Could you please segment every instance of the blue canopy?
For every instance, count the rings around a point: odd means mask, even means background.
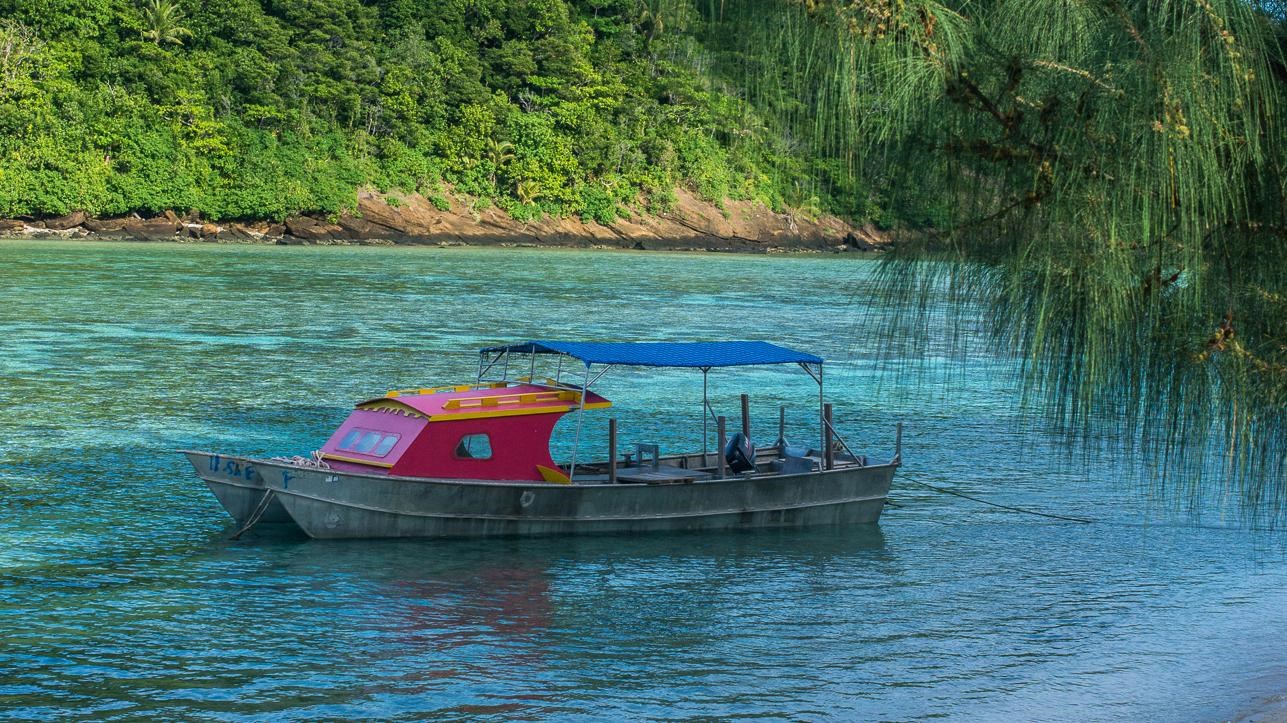
[[[572,342],[537,340],[516,344],[492,347],[480,350],[484,353],[509,352],[543,354],[566,354],[582,361],[587,365],[600,364],[663,367],[692,367],[699,368],[794,363],[809,364],[822,364],[824,360],[820,357],[762,341],[678,342]]]

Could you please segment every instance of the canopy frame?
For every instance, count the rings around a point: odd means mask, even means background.
[[[702,420],[702,451],[704,464],[708,455],[709,431],[708,422],[715,412],[709,401],[708,375],[714,367],[796,364],[818,384],[820,451],[826,453],[828,425],[826,417],[822,358],[764,342],[715,342],[680,344],[607,344],[531,341],[522,343],[480,349],[477,383],[510,383],[508,376],[511,354],[530,354],[528,384],[580,392],[576,430],[568,477],[574,480],[583,425],[584,399],[591,386],[616,366],[645,366],[700,369],[703,377]],[[537,381],[535,359],[538,354],[557,355],[558,363],[554,379],[543,382]],[[585,375],[580,384],[565,382],[561,379],[565,358],[580,361],[585,367]],[[647,352],[643,347],[653,347],[660,351],[651,358],[645,353],[632,356],[632,347]],[[663,352],[674,352],[676,363],[666,363]],[[764,352],[761,357],[747,356],[745,361],[739,361],[738,353],[750,354]],[[499,364],[502,370],[499,378],[488,376]],[[592,375],[592,367],[597,364],[600,368]]]

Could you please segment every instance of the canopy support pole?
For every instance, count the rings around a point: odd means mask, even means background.
[[[617,457],[618,439],[617,422],[615,418],[610,418],[608,427],[609,435],[609,457],[608,480],[609,484],[617,484]]]
[[[829,470],[834,469],[835,465],[834,452],[832,441],[832,425],[833,409],[831,404],[824,404],[823,410],[824,430],[823,434],[824,444],[823,457],[825,470]]]
[[[824,393],[823,378],[823,368],[821,364],[818,365],[818,373],[816,379],[818,383],[819,389],[820,436],[822,445],[820,449],[821,454],[825,457],[828,453],[829,442],[828,423]]]
[[[708,377],[709,367],[702,367],[703,379],[703,398],[702,413],[703,425],[702,429],[703,433],[703,457],[702,466],[707,466],[708,442],[709,435],[707,422],[709,405],[708,398]]]
[[[574,479],[580,439],[583,425],[585,401],[590,383],[590,379],[591,365],[587,363],[585,379],[580,396],[574,445],[568,478],[570,483]]]
[[[717,425],[719,441],[719,451],[716,456],[717,456],[718,471],[717,478],[722,480],[726,475],[726,462],[724,450],[727,443],[726,434],[726,421],[725,417],[721,416],[717,418]]]

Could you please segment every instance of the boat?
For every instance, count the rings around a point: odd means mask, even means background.
[[[320,449],[306,457],[253,458],[205,451],[181,451],[243,531],[261,522],[292,522],[313,538],[459,537],[648,532],[877,523],[901,459],[901,424],[896,427],[893,455],[881,462],[853,452],[834,428],[832,408],[823,395],[823,358],[764,341],[671,342],[578,342],[542,340],[482,348],[473,384],[400,390],[360,402]],[[657,444],[638,444],[631,450],[619,450],[617,421],[609,418],[603,458],[594,460],[578,459],[587,413],[612,407],[612,402],[590,389],[607,371],[624,366],[690,368],[703,373],[701,450],[664,455]],[[717,368],[762,365],[797,365],[818,383],[818,436],[807,445],[793,445],[785,439],[785,407],[779,412],[777,441],[758,448],[752,441],[748,396],[742,394],[741,428],[730,431],[727,417],[716,415],[708,397],[708,374]],[[562,465],[551,459],[550,444],[556,423],[567,414],[577,414],[570,461]]]

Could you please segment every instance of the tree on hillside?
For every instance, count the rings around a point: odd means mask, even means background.
[[[950,0],[812,0],[779,5],[784,30],[806,15],[812,26],[785,40],[781,65],[766,72],[804,75],[817,106],[847,118],[850,149],[866,157],[867,173],[885,177],[888,197],[918,198],[933,209],[931,226],[904,238],[884,272],[886,291],[911,311],[890,334],[923,333],[928,321],[919,302],[930,287],[949,289],[962,316],[986,310],[993,343],[1018,359],[1028,400],[1039,401],[1053,423],[1082,438],[1120,439],[1158,464],[1154,480],[1194,496],[1216,490],[1239,493],[1249,509],[1287,510],[1287,231],[1282,36],[1284,18],[1242,0]],[[813,118],[812,128],[833,129],[844,124]]]
[[[43,44],[32,29],[20,23],[7,19],[0,19],[0,97],[6,96],[30,82],[31,76],[39,64]]]
[[[540,194],[540,187],[535,181],[528,180],[517,183],[515,191],[520,203],[526,206],[533,204]]]
[[[184,19],[183,11],[175,0],[147,0],[143,8],[145,28],[142,32],[142,38],[153,41],[156,45],[169,44],[181,45],[184,38],[192,37],[192,32],[181,24]]]
[[[490,177],[491,185],[495,186],[497,182],[497,174],[515,160],[514,145],[506,141],[499,141],[490,138],[485,148],[485,158],[490,164],[492,169]]]

